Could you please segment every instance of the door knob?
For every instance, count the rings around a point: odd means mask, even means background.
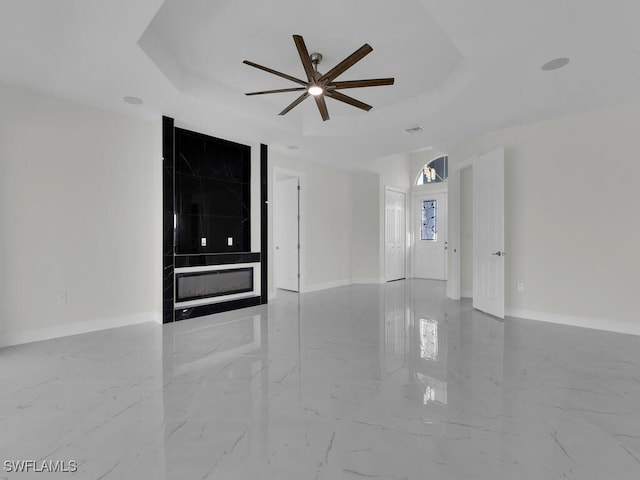
[[[491,255],[498,256],[502,256],[506,255],[505,252],[504,252],[499,251],[494,253]]]

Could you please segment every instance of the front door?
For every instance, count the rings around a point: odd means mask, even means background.
[[[415,208],[416,216],[414,222],[416,230],[415,234],[414,277],[421,278],[443,280],[447,280],[447,192],[442,192],[427,194],[421,194],[416,197]]]
[[[504,303],[505,299],[504,288],[505,255],[504,248],[504,152],[502,148],[486,154],[474,160],[473,165],[473,246],[474,263],[473,286],[473,307],[500,318],[504,318]]]

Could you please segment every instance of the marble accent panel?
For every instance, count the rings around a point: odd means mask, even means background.
[[[188,255],[175,255],[175,268],[186,267],[190,267],[210,265],[217,265],[241,263],[250,263],[259,262],[261,259],[261,253],[229,253],[225,254]]]
[[[165,116],[163,119],[163,323],[174,322],[174,311],[173,309],[174,297],[174,221],[174,119]]]
[[[261,252],[262,256],[261,260],[262,264],[261,269],[261,303],[265,305],[268,301],[268,146],[264,144],[260,144],[260,195],[261,201],[260,205],[261,223]]]
[[[176,241],[176,254],[190,254],[236,252],[250,252],[250,209],[251,147],[182,129],[175,128],[175,212],[177,216]]]

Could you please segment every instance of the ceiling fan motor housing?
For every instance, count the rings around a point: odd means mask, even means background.
[[[318,64],[322,61],[323,56],[321,53],[313,52],[315,53],[311,53],[310,58],[311,62],[313,65],[316,71],[317,71]]]

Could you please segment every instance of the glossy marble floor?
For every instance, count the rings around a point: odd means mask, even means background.
[[[301,295],[284,292],[270,305],[165,325],[145,324],[8,348],[0,350],[0,460],[77,461],[77,473],[19,474],[0,469],[0,478],[165,479],[292,479],[370,479],[640,479],[640,338],[516,319],[496,320],[472,310],[468,302],[446,301],[442,282],[414,280],[380,285],[358,285]]]

